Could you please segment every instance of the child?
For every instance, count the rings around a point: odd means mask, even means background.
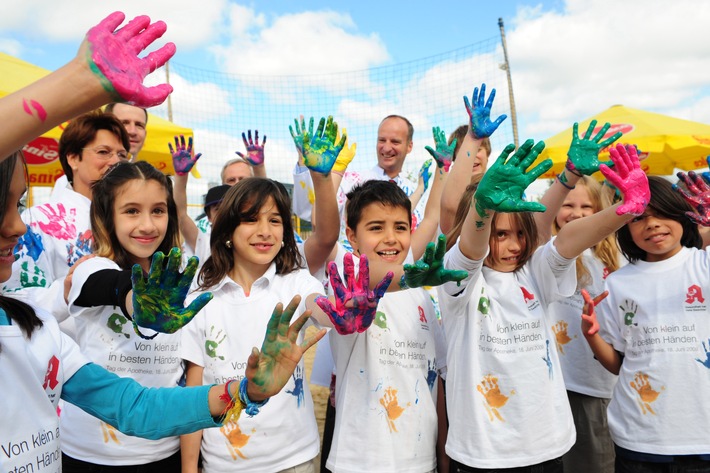
[[[4,420],[0,428],[0,435],[6,447],[0,454],[0,468],[4,471],[34,471],[35,467],[48,472],[61,472],[59,441],[59,419],[56,411],[59,398],[76,405],[128,434],[155,439],[165,436],[173,436],[203,428],[219,426],[224,413],[233,404],[238,410],[242,404],[261,402],[277,392],[291,376],[301,355],[318,337],[298,346],[295,337],[306,320],[303,316],[289,328],[288,323],[295,310],[294,303],[283,311],[277,306],[261,351],[255,350],[246,367],[247,396],[240,396],[241,402],[234,404],[238,394],[236,384],[184,389],[146,389],[129,378],[121,378],[88,360],[70,338],[59,331],[56,320],[50,315],[36,310],[23,302],[0,295],[0,373],[3,380],[12,385],[12,389],[4,389],[0,402]],[[27,172],[21,152],[17,152],[0,163],[0,283],[10,277],[13,259],[11,251],[26,229],[17,211],[22,195],[26,192]]]
[[[526,187],[552,165],[550,161],[544,162],[525,175],[525,169],[530,166],[545,145],[528,140],[508,159],[514,147],[509,145],[480,182],[463,225],[459,240],[446,255],[446,268],[467,270],[471,276],[459,287],[450,283],[439,288],[439,297],[448,345],[447,364],[447,404],[450,423],[446,447],[454,471],[467,472],[492,471],[525,471],[562,472],[561,457],[575,442],[574,428],[556,350],[549,345],[554,335],[545,314],[548,302],[573,293],[575,286],[573,259],[625,222],[627,213],[642,213],[648,188],[636,156],[628,156],[623,148],[613,151],[620,189],[625,192],[625,203],[564,225],[556,240],[538,248],[536,229],[530,211],[544,211],[542,204],[522,202],[521,197]],[[605,166],[602,171],[616,178]]]
[[[592,298],[587,295],[582,329],[597,359],[611,372],[619,375],[608,411],[609,426],[616,449],[616,472],[639,471],[657,472],[676,471],[710,471],[710,443],[705,432],[710,416],[705,406],[709,386],[710,321],[706,302],[710,261],[707,251],[702,249],[697,223],[707,225],[708,189],[698,176],[678,174],[688,185],[687,199],[697,207],[699,215],[673,189],[671,183],[660,177],[649,177],[651,196],[647,210],[616,232],[620,248],[631,263],[607,277],[606,285],[609,295],[600,306],[600,332],[596,332]]]

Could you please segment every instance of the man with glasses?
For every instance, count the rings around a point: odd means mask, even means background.
[[[130,146],[129,136],[121,122],[114,115],[101,112],[91,112],[72,119],[59,140],[59,157],[66,179],[58,180],[48,202],[25,210],[21,216],[27,227],[27,232],[20,240],[16,249],[19,259],[14,263],[12,276],[1,290],[29,303],[40,301],[61,321],[68,317],[65,286],[65,276],[70,282],[71,267],[83,256],[91,253],[90,207],[92,196],[91,186],[114,164],[129,157],[128,150]],[[62,327],[71,333],[71,324]]]

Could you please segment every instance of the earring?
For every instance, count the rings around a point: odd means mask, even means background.
[[[232,242],[229,240],[228,239],[225,243],[225,245],[226,247],[231,249],[232,247]]]
[[[283,240],[281,242],[281,248],[284,248],[285,244]]]

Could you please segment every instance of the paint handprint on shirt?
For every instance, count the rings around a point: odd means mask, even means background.
[[[229,422],[220,427],[220,432],[225,436],[227,448],[233,460],[237,460],[238,457],[244,459],[248,458],[242,453],[241,449],[245,447],[248,442],[251,435],[244,434],[241,430],[237,422]]]
[[[224,356],[218,355],[216,351],[218,347],[226,338],[226,334],[220,329],[215,335],[215,327],[211,325],[209,337],[205,342],[205,351],[206,355],[212,358],[217,358],[221,360],[225,360]]]
[[[479,298],[479,303],[477,308],[479,312],[485,316],[488,315],[490,307],[490,302],[488,298],[483,295]]]
[[[549,347],[550,345],[550,341],[548,338],[546,341],[546,357],[541,358],[546,364],[548,368],[548,374],[550,379],[553,379],[553,365],[551,360]]]
[[[627,300],[620,306],[619,307],[624,313],[624,324],[627,326],[636,326],[639,324],[632,322],[635,316],[638,309],[638,305],[633,301]]]
[[[373,323],[380,328],[384,330],[388,329],[387,325],[387,321],[386,314],[385,313],[381,311],[377,311],[375,317],[374,321]]]
[[[77,233],[75,224],[76,218],[76,208],[71,208],[68,214],[63,204],[59,203],[55,208],[48,204],[43,206],[38,207],[38,210],[46,216],[48,221],[47,223],[42,222],[38,222],[39,229],[44,233],[60,240],[67,240],[74,239]]]
[[[292,376],[294,382],[294,386],[293,390],[286,390],[286,392],[293,395],[297,400],[297,407],[300,408],[304,402],[304,390],[303,385],[304,381],[303,374],[303,370],[301,366],[297,366]]]
[[[397,390],[389,386],[385,391],[383,396],[379,400],[380,404],[384,407],[390,432],[398,432],[394,421],[399,418],[406,408],[399,405],[399,402],[397,396]]]
[[[30,270],[28,261],[25,261],[21,264],[20,277],[20,283],[22,288],[31,287],[47,287],[47,281],[44,272],[37,266],[33,264]]]
[[[660,391],[654,390],[650,383],[648,375],[638,371],[635,375],[634,380],[630,382],[630,386],[637,392],[638,396],[637,401],[644,415],[648,413],[656,415],[655,411],[652,408],[651,404],[656,401],[660,394],[665,388],[665,386],[661,386]]]
[[[555,340],[557,349],[560,354],[564,354],[564,345],[568,344],[573,339],[569,337],[568,330],[568,324],[565,320],[561,320],[552,326],[553,333],[555,334]]]
[[[28,255],[32,260],[37,261],[39,257],[44,250],[44,248],[41,235],[33,230],[30,225],[26,225],[26,233],[19,240],[15,248],[14,252],[21,256]]]
[[[436,363],[436,359],[432,360],[427,360],[428,365],[427,378],[427,383],[429,387],[430,391],[432,391],[437,378]]]
[[[120,445],[120,442],[116,434],[118,430],[112,426],[100,420],[101,431],[102,431],[104,443],[109,443],[110,440],[115,443]]]
[[[702,360],[696,357],[696,361],[700,363],[707,368],[710,369],[710,339],[708,339],[708,343],[707,347],[705,343],[703,340],[702,345],[703,349],[705,353],[706,359]]]
[[[506,422],[500,413],[499,409],[503,407],[508,401],[510,396],[514,395],[516,391],[512,390],[508,396],[504,395],[500,390],[498,382],[498,378],[492,375],[486,375],[477,387],[478,392],[482,394],[485,400],[484,405],[489,416],[490,421],[494,422],[496,418],[502,422]]]
[[[66,247],[67,249],[67,263],[69,267],[73,266],[80,258],[88,254],[91,254],[91,249],[92,235],[91,230],[87,230],[79,234],[79,235],[74,243],[67,243]]]
[[[129,323],[129,322],[127,318],[121,314],[117,313],[113,313],[107,320],[107,327],[117,334],[122,335],[126,338],[130,338],[130,334],[123,331],[125,325]],[[130,323],[129,328],[131,327]]]

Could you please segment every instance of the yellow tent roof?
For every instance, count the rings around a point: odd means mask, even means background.
[[[691,170],[707,167],[706,157],[710,152],[710,125],[690,121],[627,107],[620,105],[616,105],[579,123],[579,135],[583,136],[592,120],[596,119],[597,123],[593,137],[606,122],[612,125],[603,138],[608,137],[619,131],[624,134],[616,143],[636,144],[641,153],[641,166],[647,174],[660,175],[671,175],[675,168]],[[538,159],[552,158],[554,167],[542,178],[549,178],[562,171],[567,158],[567,152],[572,139],[572,127],[545,140],[546,147]],[[608,150],[601,150],[600,159],[608,160]]]
[[[26,145],[24,149],[30,174],[30,182],[36,186],[51,186],[57,178],[63,174],[58,160],[57,145],[63,129],[66,125],[64,124],[47,132],[37,139]],[[138,159],[148,161],[158,169],[167,173],[173,173],[172,160],[167,145],[177,135],[183,135],[187,138],[194,135],[191,129],[178,126],[155,115],[149,113],[147,128],[147,138]],[[0,97],[7,95],[47,75],[50,71],[4,53],[0,53]]]

